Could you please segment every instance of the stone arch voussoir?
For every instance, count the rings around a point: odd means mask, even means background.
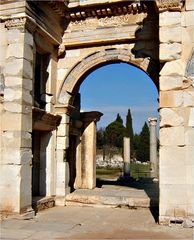
[[[131,64],[135,66],[148,73],[149,75],[148,68],[149,64],[150,66],[151,59],[149,58],[135,58],[135,57],[129,49],[117,48],[108,48],[103,50],[89,54],[89,55],[78,62],[71,68],[64,80],[58,99],[59,103],[64,104],[69,104],[71,100],[71,98],[76,92],[82,82],[84,77],[90,72],[98,67],[109,63],[118,62],[123,62]]]

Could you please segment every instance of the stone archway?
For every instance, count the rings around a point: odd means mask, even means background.
[[[71,189],[73,181],[75,188],[86,188],[93,189],[96,185],[96,139],[96,121],[100,118],[101,114],[97,112],[84,113],[80,113],[79,98],[78,93],[81,84],[89,73],[101,66],[112,63],[123,62],[133,65],[145,72],[152,77],[153,82],[158,86],[157,70],[157,65],[154,60],[148,57],[144,58],[135,58],[135,57],[131,50],[123,48],[104,48],[106,49],[89,54],[78,62],[76,62],[66,75],[61,88],[59,96],[59,102],[68,108],[73,108],[69,114],[69,122],[66,123],[65,127],[68,128],[68,135],[65,136],[69,143],[66,147],[67,155],[67,161],[70,168],[70,177]],[[71,179],[71,175],[73,176],[73,180]],[[73,166],[74,170],[71,170]]]
[[[60,104],[69,104],[70,96],[73,96],[78,91],[79,87],[84,79],[90,72],[99,67],[111,63],[120,62],[124,62],[135,66],[139,68],[148,74],[151,78],[155,84],[158,89],[158,74],[157,76],[158,67],[156,61],[155,61],[149,57],[143,58],[135,58],[135,57],[131,50],[123,48],[105,48],[104,50],[92,53],[80,61],[75,64],[69,71],[66,76],[63,82],[58,99]]]

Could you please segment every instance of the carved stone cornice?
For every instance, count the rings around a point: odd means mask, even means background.
[[[7,29],[12,29],[16,28],[22,30],[20,31],[24,31],[26,29],[33,34],[35,31],[42,35],[43,36],[45,36],[49,38],[51,42],[55,44],[56,45],[60,45],[61,42],[60,42],[45,29],[39,24],[35,20],[28,16],[23,16],[23,17],[8,19],[4,19],[5,25]]]
[[[181,11],[182,8],[184,4],[184,0],[156,0],[157,8],[158,6],[159,11],[175,10]]]
[[[148,11],[147,10],[147,6],[143,2],[127,3],[125,1],[125,3],[117,5],[113,4],[109,5],[104,5],[96,4],[95,7],[81,8],[70,8],[69,7],[68,12],[64,13],[65,18],[71,20],[81,20],[85,19],[89,17],[97,17],[99,18],[113,16],[129,14],[134,14],[144,12]]]
[[[27,29],[28,30],[33,33],[36,29],[37,25],[33,20],[26,16],[27,17],[24,17],[8,19],[5,21],[5,25],[7,29],[11,29],[16,28],[23,30]]]
[[[33,117],[33,130],[46,131],[51,131],[55,130],[60,123],[62,117],[59,115],[55,115],[47,112],[41,109],[33,107],[32,111]]]
[[[57,15],[62,16],[64,15],[64,11],[67,10],[68,1],[66,0],[61,0],[55,1],[57,0],[53,1],[51,0],[49,1],[48,2],[48,3],[52,9]]]

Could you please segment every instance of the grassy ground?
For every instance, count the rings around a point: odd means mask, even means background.
[[[138,179],[136,178],[145,177],[149,177],[150,175],[150,166],[148,163],[147,165],[134,163],[132,164],[131,165],[131,175],[132,177]]]
[[[120,169],[115,169],[101,168],[97,168],[96,171],[96,178],[101,179],[113,179],[117,178],[122,175],[122,170]]]
[[[137,179],[141,177],[149,177],[150,175],[150,166],[149,164],[145,165],[141,164],[134,163],[130,164],[131,173],[131,177]],[[99,179],[114,179],[120,177],[118,176],[122,176],[122,169],[111,169],[101,168],[97,168],[96,171],[96,177]]]

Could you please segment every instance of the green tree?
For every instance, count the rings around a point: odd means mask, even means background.
[[[126,125],[125,132],[125,136],[130,138],[130,144],[131,156],[133,159],[134,155],[134,142],[133,140],[134,136],[132,124],[132,118],[131,113],[129,108],[128,111],[126,118]]]
[[[137,159],[138,160],[142,162],[144,162],[149,161],[150,157],[150,135],[149,128],[146,122],[145,123],[139,136],[139,138],[136,151],[136,155]]]
[[[105,133],[106,141],[108,145],[113,146],[120,148],[123,146],[123,138],[125,130],[125,127],[123,125],[123,121],[119,114],[117,114],[117,116],[116,120],[109,124],[106,128]]]
[[[103,147],[105,144],[105,129],[103,128],[101,128],[97,130],[97,148],[99,149],[103,148]]]

